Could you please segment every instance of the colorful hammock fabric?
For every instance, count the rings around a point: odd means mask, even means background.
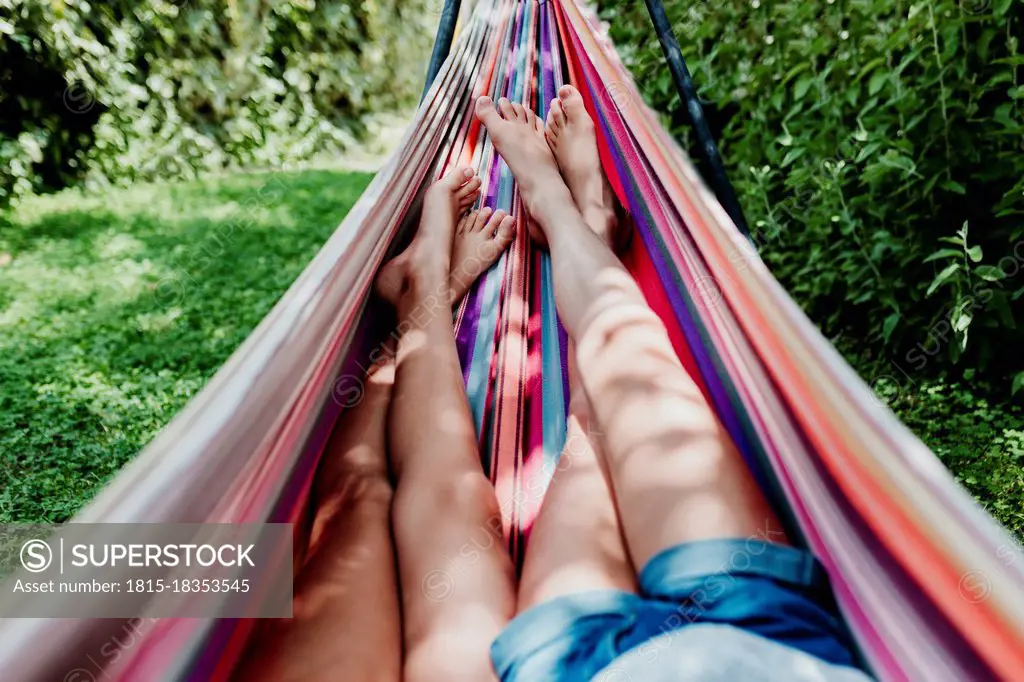
[[[396,153],[309,267],[210,383],[161,434],[76,520],[82,522],[301,522],[307,512],[308,491],[322,449],[340,413],[359,392],[361,375],[382,335],[382,312],[368,302],[373,274],[408,228],[418,194],[452,164],[471,162],[484,178],[484,204],[522,216],[514,180],[471,113],[478,95],[506,96],[544,114],[561,83],[578,86],[598,126],[602,164],[637,230],[626,264],[665,323],[679,357],[697,381],[795,539],[819,557],[830,572],[836,597],[869,671],[882,680],[1020,680],[1024,670],[1024,577],[1014,541],[954,481],[934,455],[881,404],[776,282],[643,100],[591,14],[570,0],[480,0]],[[555,313],[550,259],[532,245],[524,228],[510,250],[474,287],[456,312],[457,340],[484,467],[495,484],[511,554],[519,560],[564,442],[567,405],[566,336]],[[0,624],[0,662],[8,680],[59,680],[89,659],[107,680],[228,679],[243,652],[255,621],[219,619],[163,619],[135,628],[113,656],[96,653],[124,624],[110,621],[50,621],[23,619]]]

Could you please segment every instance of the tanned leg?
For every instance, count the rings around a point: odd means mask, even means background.
[[[504,99],[496,106],[486,97],[477,102],[477,115],[516,178],[524,204],[534,220],[537,235],[549,245],[553,266],[556,303],[562,321],[575,343],[577,365],[583,387],[603,436],[603,448],[629,553],[638,569],[660,551],[684,542],[709,538],[755,536],[784,542],[778,522],[728,436],[690,376],[679,363],[662,322],[647,305],[641,291],[604,240],[588,227],[563,179],[541,128]],[[582,104],[569,106],[570,89],[561,89],[567,126],[586,114]]]
[[[385,451],[385,430],[395,371],[393,359],[387,358],[372,367],[361,402],[340,420],[326,448],[315,482],[312,501],[315,511],[306,559],[295,581],[294,618],[271,623],[258,634],[237,679],[282,681],[354,679],[361,682],[401,680],[402,640],[398,586],[390,520],[393,495]],[[459,267],[450,277],[451,301],[458,302],[478,275],[492,265],[514,238],[513,222],[504,213],[486,210],[462,216],[452,256]],[[464,178],[451,183],[453,201],[459,214],[479,196],[479,178]],[[403,285],[403,269],[391,263],[376,282],[379,293],[394,301]]]
[[[405,657],[403,677],[407,682],[463,680],[475,682],[494,678],[489,656],[489,646],[515,610],[513,567],[501,537],[501,518],[493,487],[482,471],[473,424],[456,349],[451,312],[450,275],[462,269],[460,262],[450,267],[454,241],[467,234],[466,227],[457,232],[458,189],[472,173],[461,168],[434,185],[425,198],[419,230],[404,257],[388,265],[401,285],[393,301],[400,319],[396,381],[388,428],[392,468],[397,480],[392,519],[402,592]],[[513,222],[510,217],[491,213],[482,228],[510,243]]]
[[[312,501],[316,509],[306,561],[295,580],[292,618],[268,622],[259,632],[235,680],[277,682],[308,682],[348,679],[364,681],[399,682],[401,673],[401,632],[396,573],[390,525],[392,489],[388,479],[385,449],[385,423],[394,374],[393,362],[383,362],[371,368],[362,401],[343,416],[328,443],[314,485]]]

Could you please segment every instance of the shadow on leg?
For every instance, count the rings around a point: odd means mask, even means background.
[[[601,434],[592,419],[572,358],[570,364],[570,407],[566,443],[530,538],[519,588],[517,613],[546,601],[568,594],[592,590],[613,589],[635,593],[634,569],[628,557],[623,541],[611,490],[598,453]]]
[[[622,302],[595,315],[577,340],[581,381],[593,405],[595,416],[605,433],[606,458],[629,551],[639,570],[660,551],[691,541],[720,538],[749,538],[785,543],[779,523],[735,446],[695,383],[678,362],[663,324],[635,290],[635,302]],[[620,279],[618,271],[611,268],[593,280]]]
[[[403,334],[399,343],[396,391],[388,424],[393,467],[397,480],[393,519],[402,588],[406,660],[404,675],[409,682],[463,680],[475,682],[494,678],[488,647],[510,618],[514,608],[513,568],[502,538],[501,517],[493,487],[482,471],[472,419],[464,389],[447,300],[417,295],[415,284],[399,303],[399,317],[412,329]]]

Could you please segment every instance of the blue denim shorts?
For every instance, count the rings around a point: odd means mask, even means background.
[[[802,550],[754,539],[716,539],[688,543],[665,550],[651,559],[638,576],[639,594],[610,590],[585,592],[560,597],[527,610],[515,618],[492,644],[491,655],[495,670],[503,682],[530,682],[590,680],[619,656],[653,638],[700,622],[732,626],[812,655],[837,666],[855,665],[850,642],[836,611],[824,569],[814,557]]]

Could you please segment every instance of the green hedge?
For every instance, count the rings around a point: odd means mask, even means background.
[[[1024,336],[1013,318],[1022,318],[1024,283],[1024,57],[1021,47],[1023,0],[941,0],[913,3],[896,0],[724,0],[717,2],[670,0],[665,3],[763,257],[779,279],[829,335],[845,335],[847,347],[880,373],[900,376],[892,364],[912,376],[975,366],[999,385],[1024,384],[1021,349]],[[599,1],[615,42],[651,106],[671,115],[671,128],[685,142],[689,141],[680,106],[643,3],[632,0]]]
[[[409,102],[419,91],[436,15],[427,10],[429,0],[273,0],[0,0],[0,205],[23,193],[57,188],[86,179],[126,181],[184,175],[232,166],[275,166],[326,151],[344,149],[360,132],[360,118],[369,112]]]

